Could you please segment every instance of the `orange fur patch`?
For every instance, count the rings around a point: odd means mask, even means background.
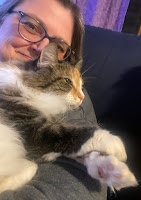
[[[82,79],[80,75],[80,71],[79,73],[78,69],[75,68],[72,72],[72,79],[73,87],[71,93],[75,99],[79,99],[78,98],[81,100],[85,99],[84,98],[84,94],[82,90],[82,83],[83,83]]]

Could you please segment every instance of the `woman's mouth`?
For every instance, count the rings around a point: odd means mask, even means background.
[[[22,61],[23,60],[30,61],[34,59],[32,57],[22,53],[20,53]]]

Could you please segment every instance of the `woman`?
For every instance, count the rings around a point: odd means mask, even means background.
[[[33,60],[39,57],[42,49],[52,41],[56,42],[58,45],[58,59],[63,60],[65,59],[71,62],[78,61],[82,56],[83,26],[83,21],[78,8],[69,0],[6,0],[4,4],[1,6],[0,17],[0,61],[4,61],[16,59],[26,61]],[[101,186],[99,182],[92,179],[88,176],[85,168],[71,159],[59,158],[58,160],[52,163],[44,163],[40,164],[36,176],[27,185],[16,191],[7,191],[0,195],[0,200],[18,200],[27,199],[36,200],[59,199],[57,200],[66,199],[82,199],[92,200],[90,199],[102,200],[106,199],[106,187]],[[92,106],[88,96],[85,94],[86,96],[81,108],[68,114],[67,119],[68,123],[74,123],[78,124],[83,123],[90,125],[96,122]],[[25,31],[25,27],[30,29],[30,35]]]

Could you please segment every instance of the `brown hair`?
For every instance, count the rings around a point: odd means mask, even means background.
[[[78,7],[70,0],[56,0],[59,1],[65,8],[70,10],[74,19],[74,30],[73,34],[71,48],[72,46],[72,51],[75,52],[74,54],[72,53],[69,59],[70,62],[78,61],[78,60],[82,59],[83,40],[84,31],[84,27],[83,20],[81,13]],[[4,20],[7,15],[8,15],[10,10],[12,10],[18,5],[24,2],[26,0],[5,0],[5,1],[0,7],[3,9],[0,9],[0,25]]]
[[[75,61],[81,60],[79,59],[82,59],[83,40],[84,33],[84,29],[83,18],[79,9],[76,4],[75,4],[70,0],[58,0],[64,7],[70,10],[74,19],[74,30],[72,39],[72,43],[71,48],[72,46],[72,51],[74,51],[75,52],[74,57],[73,59],[73,53],[70,59],[72,62],[74,58]]]

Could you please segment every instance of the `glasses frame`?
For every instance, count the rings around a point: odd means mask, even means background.
[[[20,16],[18,27],[18,31],[22,38],[29,42],[33,43],[37,43],[42,41],[43,39],[47,38],[49,41],[49,43],[53,41],[55,39],[56,39],[62,43],[66,44],[68,47],[69,50],[70,48],[70,53],[63,59],[61,60],[66,60],[71,54],[72,53],[71,46],[69,45],[63,40],[59,38],[49,36],[46,30],[42,24],[37,20],[35,19],[31,16],[21,11],[13,11],[13,10],[8,13],[16,13],[20,14],[21,18]],[[41,39],[35,42],[32,41],[28,39],[23,35],[21,34],[19,29],[22,18],[24,17],[27,16],[31,18],[37,22],[43,29],[45,33],[44,37]],[[74,55],[74,50],[73,53]]]

